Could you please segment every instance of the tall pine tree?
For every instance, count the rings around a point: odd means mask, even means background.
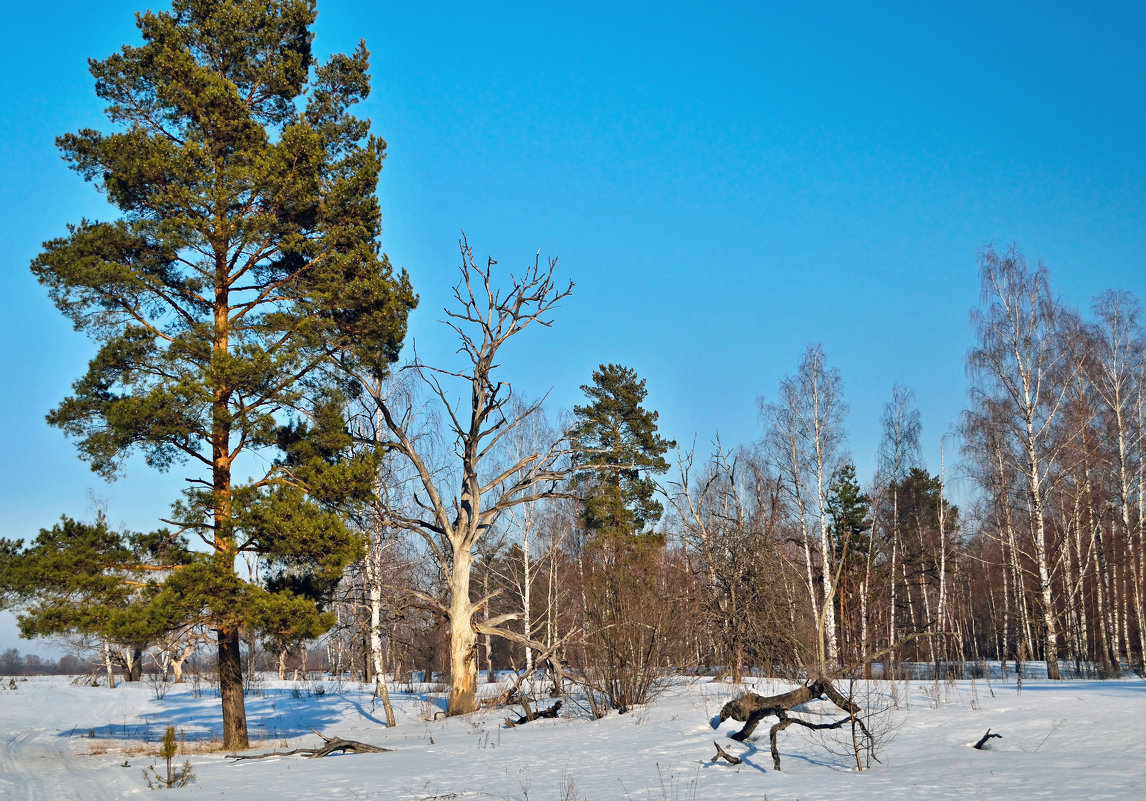
[[[247,482],[234,473],[236,461],[249,451],[277,451],[284,423],[313,417],[313,397],[330,398],[334,381],[322,367],[332,353],[349,354],[377,374],[396,358],[415,299],[405,273],[396,274],[377,245],[382,221],[375,192],[386,145],[350,109],[369,94],[368,55],[364,46],[317,66],[311,52],[314,0],[174,0],[172,11],[138,15],[142,42],[89,65],[111,126],[109,133],[86,128],[57,140],[70,166],[97,186],[120,215],[109,222],[82,221],[46,246],[31,268],[62,312],[100,344],[97,356],[48,420],[78,440],[79,451],[98,473],[113,476],[126,456],[136,452],[161,471],[183,462],[195,467],[192,486],[172,516],[184,530],[198,534],[211,552],[174,572],[166,585],[173,602],[199,612],[217,632],[225,747],[242,748],[247,742],[239,647],[239,629],[253,624],[254,610],[296,604],[289,592],[271,594],[239,579],[235,566],[240,553],[254,551],[331,567],[351,557],[354,544],[327,497],[317,497],[338,482],[320,479],[325,467],[361,477],[371,466],[307,459],[301,467],[285,458],[242,463],[273,465]]]
[[[641,406],[647,395],[644,379],[638,379],[634,370],[615,364],[602,365],[593,374],[593,384],[580,387],[591,403],[574,407],[576,421],[570,433],[574,451],[575,477],[583,491],[584,505],[583,522],[587,531],[596,536],[611,538],[640,534],[660,518],[664,506],[654,498],[656,483],[650,474],[663,474],[669,467],[663,455],[677,443],[662,438],[657,430],[658,413]]]
[[[601,692],[600,702],[623,712],[650,699],[656,688],[676,608],[670,593],[666,594],[663,541],[651,532],[664,508],[655,497],[656,483],[653,476],[669,469],[664,454],[676,444],[657,433],[658,413],[643,407],[647,394],[644,381],[630,368],[608,363],[593,373],[593,384],[581,386],[590,403],[574,407],[575,423],[570,432],[575,478],[582,500],[582,527],[587,536],[586,559],[578,559],[584,615],[586,673]],[[590,690],[589,702],[595,716],[601,714],[595,690]]]

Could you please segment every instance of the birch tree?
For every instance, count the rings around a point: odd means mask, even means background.
[[[921,425],[919,412],[914,405],[914,393],[904,386],[895,385],[892,390],[892,398],[885,406],[881,421],[882,434],[878,453],[877,492],[872,494],[888,497],[891,506],[888,533],[890,541],[888,636],[889,660],[893,665],[897,655],[895,649],[898,640],[897,601],[897,573],[902,552],[900,528],[900,489],[909,472],[920,464],[919,441]]]
[[[780,401],[762,406],[763,415],[770,425],[766,441],[769,454],[776,467],[786,495],[801,531],[806,584],[817,631],[817,661],[821,670],[838,659],[838,641],[833,603],[835,592],[833,572],[835,567],[828,509],[828,485],[841,460],[844,437],[843,423],[847,410],[842,394],[842,383],[837,369],[828,369],[822,345],[808,345],[796,375],[780,381]]]
[[[1140,510],[1136,508],[1142,497],[1139,469],[1141,464],[1142,430],[1137,424],[1137,406],[1146,370],[1146,342],[1140,322],[1141,306],[1129,293],[1109,291],[1098,297],[1092,308],[1098,320],[1096,328],[1098,332],[1093,384],[1106,422],[1104,432],[1113,445],[1111,467],[1121,537],[1127,553],[1132,595],[1132,605],[1138,628],[1140,654],[1146,654],[1146,611],[1143,600],[1144,575],[1139,555],[1143,543],[1135,536],[1140,520]]]
[[[1030,272],[1022,254],[1012,249],[1001,255],[989,247],[980,256],[983,309],[973,311],[979,342],[969,355],[969,367],[978,384],[972,389],[974,396],[998,398],[1004,403],[1006,429],[1019,448],[1029,514],[1032,555],[1036,566],[1048,678],[1059,679],[1058,630],[1054,577],[1060,557],[1049,537],[1047,523],[1047,501],[1056,451],[1051,427],[1063,404],[1066,390],[1061,381],[1063,353],[1056,340],[1059,308],[1050,291],[1048,271],[1042,265]]]

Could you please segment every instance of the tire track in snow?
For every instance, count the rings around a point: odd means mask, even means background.
[[[110,777],[107,773],[112,766],[84,758],[74,753],[68,739],[47,727],[9,731],[0,750],[0,797],[9,801],[68,801],[82,797],[86,801],[114,801],[135,790],[121,776]]]

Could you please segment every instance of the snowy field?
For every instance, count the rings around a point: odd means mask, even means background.
[[[517,800],[734,801],[892,799],[1146,799],[1146,682],[1136,679],[1103,682],[1026,680],[1019,687],[1010,679],[950,682],[872,683],[868,703],[889,708],[882,722],[895,728],[871,770],[856,772],[853,758],[827,750],[815,734],[793,726],[779,735],[783,772],[773,772],[765,724],[748,744],[728,739],[739,725],[730,720],[714,733],[709,722],[735,690],[706,680],[678,681],[651,705],[595,722],[568,703],[564,717],[506,729],[502,719],[518,712],[491,708],[472,717],[434,720],[445,699],[425,686],[394,686],[398,727],[387,730],[381,708],[373,709],[368,688],[324,680],[300,682],[262,681],[246,702],[254,753],[321,744],[310,729],[395,749],[389,753],[306,759],[298,756],[235,762],[212,741],[221,730],[218,698],[205,687],[172,686],[162,699],[147,681],[114,689],[71,686],[66,678],[35,678],[0,684],[0,798],[99,801],[149,795],[141,770],[152,764],[165,726],[173,725],[182,733],[194,770],[195,782],[172,792],[184,798],[266,800],[305,799]],[[738,767],[711,763],[715,741],[745,761]],[[1004,735],[983,752],[970,747],[989,728]],[[767,680],[755,688],[765,694],[791,689],[790,683]],[[819,714],[819,701],[807,713]]]

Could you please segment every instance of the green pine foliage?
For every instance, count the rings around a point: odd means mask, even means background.
[[[585,599],[585,669],[597,689],[590,691],[590,702],[595,718],[611,707],[623,712],[650,699],[659,689],[666,636],[678,607],[676,595],[670,588],[663,541],[651,531],[664,509],[654,496],[657,486],[653,476],[669,469],[664,454],[676,444],[657,433],[658,414],[641,406],[648,394],[644,383],[632,369],[608,363],[593,373],[593,384],[582,387],[590,403],[574,407],[575,423],[570,433],[574,456],[574,479],[582,498],[582,525],[590,540],[583,564],[582,594]]]
[[[657,431],[658,413],[641,406],[647,395],[644,379],[638,379],[634,370],[615,364],[603,365],[593,373],[593,384],[581,386],[590,403],[574,407],[575,423],[570,433],[574,451],[575,479],[582,489],[584,501],[583,524],[592,535],[613,538],[642,534],[661,517],[663,505],[655,499],[656,483],[651,474],[665,473],[669,466],[663,455],[677,443],[664,439]]]
[[[366,46],[317,64],[310,49],[316,4],[308,0],[174,0],[171,12],[144,12],[136,18],[143,42],[90,64],[97,94],[106,104],[108,131],[85,128],[56,140],[68,164],[102,192],[119,215],[108,221],[82,220],[46,245],[31,267],[62,313],[100,345],[88,369],[47,420],[75,438],[80,454],[102,476],[114,476],[134,452],[160,471],[188,465],[192,487],[175,506],[172,519],[212,549],[173,573],[161,593],[168,602],[219,630],[224,690],[224,738],[229,748],[245,745],[238,660],[238,629],[287,613],[293,625],[313,631],[319,611],[310,597],[311,620],[303,626],[289,586],[270,592],[238,580],[234,559],[243,552],[259,552],[277,572],[311,573],[318,583],[329,582],[361,549],[339,512],[361,491],[373,457],[348,458],[340,440],[339,373],[325,368],[334,361],[380,376],[397,357],[415,297],[405,272],[396,272],[379,249],[381,219],[376,190],[386,146],[352,110],[370,91]],[[242,482],[233,473],[236,460],[251,452],[282,455],[261,460],[271,468]]]
[[[949,541],[948,546],[954,546],[956,533],[960,527],[959,508],[944,497],[942,477],[938,475],[932,475],[923,468],[914,467],[894,486],[898,494],[900,533],[907,555],[932,562],[931,553],[925,553],[939,548],[939,516],[941,505],[945,514],[945,534]]]
[[[827,510],[830,519],[836,561],[845,560],[850,563],[862,563],[866,556],[869,544],[871,502],[858,483],[855,467],[851,460],[846,460],[834,473],[828,487]]]
[[[185,539],[164,529],[147,534],[113,531],[102,518],[91,524],[64,518],[50,529],[43,529],[30,544],[0,539],[0,587],[11,605],[19,607],[17,619],[22,636],[31,637],[77,633],[102,638],[140,651],[156,639],[184,623],[176,609],[156,600],[162,592],[164,577],[196,560]]]

